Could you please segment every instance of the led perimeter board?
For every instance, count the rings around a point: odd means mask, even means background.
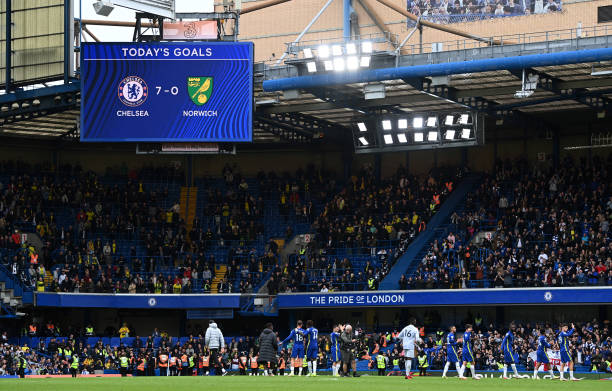
[[[206,42],[174,43],[83,43],[81,50],[81,141],[96,142],[252,142],[253,98],[253,44],[249,42]]]

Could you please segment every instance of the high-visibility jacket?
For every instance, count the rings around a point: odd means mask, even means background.
[[[386,362],[385,357],[381,354],[380,353],[377,357],[377,367],[380,369],[384,369],[386,366]]]
[[[69,360],[72,356],[72,351],[70,349],[66,348],[64,350],[64,357]]]
[[[184,354],[181,357],[181,362],[183,367],[187,367],[188,365],[188,356]]]
[[[166,354],[162,354],[160,355],[159,356],[159,362],[158,366],[162,368],[166,368],[168,365],[168,357]]]
[[[37,285],[36,286],[37,292],[44,292],[45,290],[45,286],[44,281],[40,280],[41,281],[37,281]]]
[[[137,368],[138,371],[144,371],[145,369],[145,359],[141,358],[139,361]]]
[[[420,337],[424,337],[425,335],[425,329],[422,325],[421,329],[420,327],[419,330]]]
[[[33,324],[29,326],[29,331],[31,334],[35,334],[37,331],[37,327]]]
[[[285,364],[286,366],[284,358],[280,358],[279,360],[279,364],[278,368],[281,369],[285,369]]]
[[[94,334],[94,328],[92,327],[86,327],[86,335],[91,336]]]
[[[31,264],[36,265],[38,264],[38,254],[34,253],[32,255],[31,253],[30,260]]]
[[[193,368],[195,365],[193,360],[193,356],[191,356],[188,358],[188,362],[189,368]]]
[[[244,369],[248,368],[247,367],[247,364],[248,358],[245,356],[241,356],[239,359],[239,368]]]
[[[255,356],[251,358],[251,368],[254,369],[258,368],[257,357],[258,356]]]
[[[79,364],[79,360],[78,356],[75,355],[73,358],[72,365],[71,363],[71,368],[76,369],[78,369]]]
[[[202,358],[201,356],[202,365],[204,368],[208,368],[209,366],[209,356],[203,356]]]
[[[177,365],[177,357],[174,357],[174,356],[170,358],[170,367],[173,367]]]
[[[122,356],[121,358],[120,356],[120,366],[123,368],[127,368],[129,363],[129,361],[127,357],[126,356]]]
[[[439,205],[440,203],[440,195],[438,194],[434,194],[433,196],[433,200],[435,204],[435,205]]]
[[[422,368],[427,368],[428,366],[427,356],[425,354],[424,356],[420,356],[418,357],[419,365]]]

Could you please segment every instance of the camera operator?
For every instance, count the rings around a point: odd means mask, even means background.
[[[356,336],[353,332],[352,325],[347,324],[344,329],[340,337],[341,343],[341,352],[343,367],[343,377],[348,377],[349,366],[353,371],[353,377],[359,377],[360,375],[356,372],[356,368],[355,353],[357,346],[357,342]]]

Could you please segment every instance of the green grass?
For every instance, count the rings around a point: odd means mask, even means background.
[[[611,383],[607,381],[585,380],[578,382],[561,382],[557,380],[539,380],[523,379],[503,380],[499,379],[461,380],[455,378],[443,379],[439,377],[415,378],[410,381],[398,376],[390,377],[364,376],[360,378],[335,378],[328,376],[319,376],[315,378],[293,377],[263,377],[228,376],[224,377],[173,377],[113,378],[86,378],[76,379],[66,378],[44,379],[0,379],[0,390],[21,391],[43,390],[48,391],[83,391],[134,391],[138,390],[151,391],[175,391],[188,389],[195,390],[230,391],[369,391],[381,390],[390,391],[428,391],[447,390],[451,391],[508,390],[527,390],[531,391],[548,390],[560,391],[565,390],[610,390]]]

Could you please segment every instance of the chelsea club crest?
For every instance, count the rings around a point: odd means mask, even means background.
[[[118,98],[125,106],[135,107],[140,105],[146,101],[148,94],[148,87],[145,81],[141,78],[137,76],[127,76],[119,83],[118,90]]]

